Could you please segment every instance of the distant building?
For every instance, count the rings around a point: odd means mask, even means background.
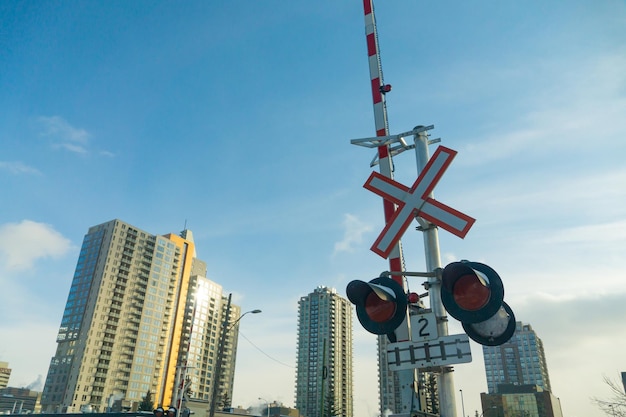
[[[525,385],[499,384],[499,393],[493,394],[481,393],[481,404],[484,417],[563,417],[560,402],[560,400],[551,393],[543,390],[538,385]]]
[[[507,343],[499,346],[483,346],[483,354],[489,395],[498,393],[498,386],[502,384],[525,385],[537,385],[544,391],[551,391],[546,358],[542,342],[530,325],[517,322],[515,333]]]
[[[0,414],[32,414],[40,412],[40,404],[41,392],[32,391],[26,388],[21,388],[5,387],[0,389]]]
[[[90,228],[84,238],[57,336],[57,349],[50,363],[42,397],[42,411],[46,413],[126,411],[135,411],[145,395],[150,392],[156,405],[178,405],[185,390],[187,399],[195,395],[207,399],[215,380],[214,369],[222,324],[235,323],[240,311],[239,307],[231,305],[229,317],[224,320],[227,303],[220,286],[206,279],[206,264],[197,258],[192,233],[187,229],[180,234],[154,235],[119,220],[113,220]],[[218,401],[232,397],[237,326],[231,325],[226,340],[224,363],[219,384]]]
[[[180,377],[180,384],[184,383],[181,375],[186,374],[185,380],[191,383],[189,389],[191,393],[190,398],[210,401],[213,387],[213,372],[218,352],[220,333],[228,307],[228,298],[223,295],[222,287],[214,282],[200,275],[191,276],[191,290],[189,294],[187,303],[192,314],[187,322],[188,340],[188,350],[184,349],[179,361],[184,367]],[[226,333],[216,405],[217,410],[231,405],[234,381],[234,375],[238,336],[238,326],[234,326],[232,330]],[[241,316],[241,308],[231,303],[226,322],[227,329]]]
[[[379,415],[383,416],[391,414],[401,414],[405,413],[406,404],[403,404],[400,388],[400,383],[397,372],[389,370],[387,358],[387,346],[389,342],[386,335],[380,335],[377,340],[378,352],[378,365],[380,406]],[[428,413],[439,414],[439,399],[436,374],[428,372],[421,372],[417,375],[419,387],[419,395],[420,405],[419,410]]]
[[[305,417],[322,417],[322,407],[327,410],[332,407],[332,416],[353,417],[352,320],[352,304],[337,294],[336,290],[318,286],[313,292],[298,301],[298,333],[296,387],[296,409]]]
[[[483,346],[483,352],[488,389],[489,393],[481,393],[481,400],[484,417],[562,417],[560,402],[551,392],[546,358],[542,342],[530,325],[517,322],[515,333],[507,343],[499,346]]]
[[[269,409],[269,417],[300,417],[299,411],[295,408],[287,407],[281,404],[277,403],[271,403]]]
[[[11,372],[8,362],[0,362],[0,389],[3,388],[7,387],[10,378]]]
[[[389,342],[386,335],[379,335],[377,339],[378,357],[378,371],[379,393],[379,415],[382,416],[389,414],[397,414],[402,412],[402,402],[399,379],[396,372],[389,370],[387,358],[387,345]]]
[[[300,413],[297,409],[289,407],[284,406],[281,402],[274,401],[261,408],[254,408],[255,412],[254,414],[252,412],[253,408],[249,408],[247,411],[248,414],[254,415],[261,417],[301,417]]]

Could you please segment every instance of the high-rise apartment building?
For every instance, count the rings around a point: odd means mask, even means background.
[[[415,405],[408,405],[403,403],[401,392],[401,386],[397,372],[389,370],[389,366],[387,358],[387,345],[390,343],[386,335],[380,335],[377,340],[378,350],[378,371],[380,406],[379,412],[381,416],[392,414],[406,414],[407,408]],[[437,380],[436,375],[430,372],[419,372],[416,368],[415,373],[415,378],[418,382],[419,410],[425,412],[435,414],[439,414],[439,400]]]
[[[214,380],[213,376],[217,359],[222,326],[226,325],[227,330],[233,327],[233,331],[228,331],[225,335],[224,348],[216,402],[219,407],[230,406],[233,390],[238,328],[235,324],[241,314],[241,307],[229,303],[228,297],[224,296],[220,285],[202,276],[197,275],[191,277],[191,286],[193,290],[189,292],[188,301],[189,317],[187,330],[187,349],[181,349],[183,353],[179,359],[180,364],[177,381],[178,391],[175,395],[177,405],[183,397],[211,401]],[[192,394],[184,394],[186,390]]]
[[[149,391],[156,404],[167,406],[176,402],[181,376],[190,376],[193,385],[190,390],[203,396],[214,379],[213,368],[205,364],[215,362],[224,300],[218,285],[207,297],[208,305],[195,303],[200,281],[206,281],[206,264],[196,258],[195,246],[191,232],[187,230],[178,235],[152,235],[118,219],[89,228],[84,238],[57,337],[57,349],[49,367],[41,402],[43,412],[105,411],[109,409],[135,409]],[[212,315],[203,322],[197,322],[193,306]],[[190,375],[184,362],[192,358],[200,373]]]
[[[489,395],[498,393],[498,385],[502,384],[523,385],[535,385],[546,391],[551,392],[546,359],[542,342],[530,325],[517,322],[515,333],[507,343],[499,346],[483,346],[483,354]]]
[[[313,292],[298,301],[298,335],[296,385],[296,407],[302,415],[309,417],[321,417],[331,411],[330,415],[353,417],[352,324],[352,304],[337,294],[336,290],[318,286]]]
[[[0,362],[0,389],[3,388],[7,387],[10,378],[11,372],[8,362]]]
[[[389,342],[386,335],[379,335],[377,339],[378,357],[378,371],[379,393],[379,407],[380,405],[379,415],[397,414],[401,412],[402,408],[402,400],[400,390],[400,383],[396,372],[389,370],[386,349]]]

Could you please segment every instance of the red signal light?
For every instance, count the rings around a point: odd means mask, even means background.
[[[488,286],[485,285],[483,281],[473,274],[467,274],[458,278],[454,284],[452,290],[452,294],[455,302],[462,308],[469,311],[477,311],[484,307],[489,301],[491,297],[491,291]]]
[[[392,318],[396,311],[396,305],[395,301],[390,301],[382,300],[375,292],[371,292],[366,298],[365,303],[365,309],[367,314],[370,318],[372,320],[379,323],[386,322]]]
[[[482,322],[495,314],[503,303],[504,291],[501,279],[495,271],[487,265],[476,262],[462,261],[449,264],[443,269],[441,280],[441,298],[445,308],[450,315],[461,322],[470,323]]]
[[[509,306],[503,301],[504,289],[501,279],[495,270],[485,264],[463,260],[449,264],[443,269],[441,277],[441,299],[445,308],[450,315],[461,322],[468,336],[475,341],[483,345],[495,346],[503,344],[511,338],[515,330],[515,316]]]
[[[408,294],[408,302],[411,304],[415,304],[419,303],[420,299],[420,296],[416,293],[414,292],[412,292]]]
[[[356,280],[352,281],[347,285],[346,292],[347,297],[356,307],[357,318],[364,328],[371,333],[380,335],[384,334],[388,335],[392,335],[396,328],[406,319],[408,303],[407,295],[404,291],[403,287],[392,279],[387,277],[379,277],[367,282]]]

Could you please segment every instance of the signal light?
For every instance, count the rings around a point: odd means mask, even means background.
[[[441,298],[445,308],[451,316],[462,322],[463,327],[469,337],[480,344],[492,346],[500,345],[508,341],[515,331],[515,317],[510,307],[503,301],[504,295],[504,288],[501,279],[495,270],[485,264],[463,260],[464,261],[451,263],[444,268],[442,273]]]
[[[347,285],[346,292],[348,298],[356,307],[357,317],[359,321],[368,332],[380,335],[385,334],[390,335],[405,320],[408,303],[407,296],[401,285],[392,279],[387,277],[379,277],[367,282],[356,280],[352,281]]]
[[[408,303],[411,304],[416,304],[420,303],[420,298],[418,294],[414,292],[410,292],[407,297],[408,299]]]

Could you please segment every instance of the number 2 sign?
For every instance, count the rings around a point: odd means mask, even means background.
[[[411,316],[411,325],[412,341],[420,341],[435,340],[439,338],[437,328],[436,315],[432,312],[425,312]]]

